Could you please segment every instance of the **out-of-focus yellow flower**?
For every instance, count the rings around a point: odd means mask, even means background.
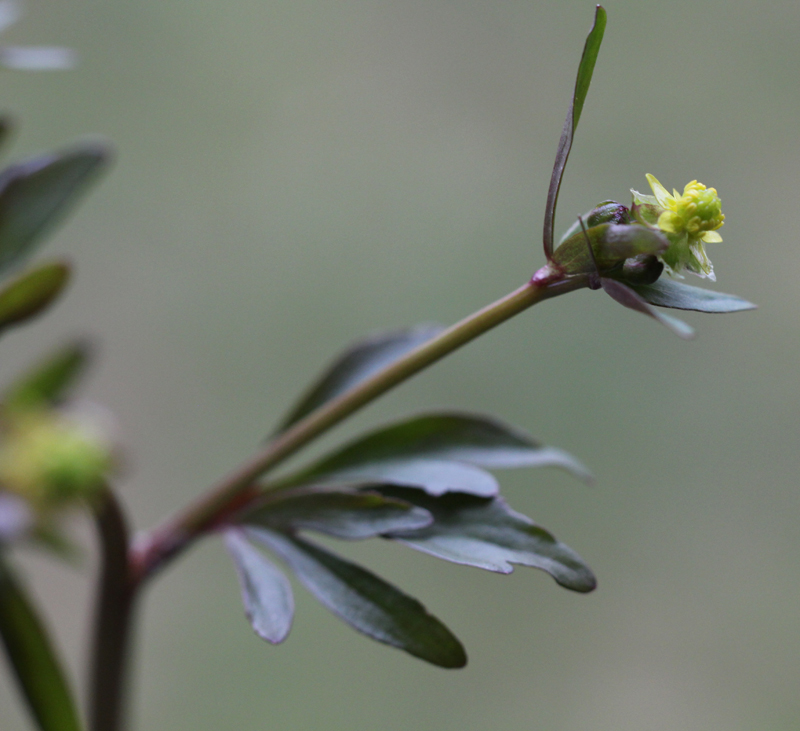
[[[654,195],[649,197],[632,190],[635,204],[653,207],[657,217],[653,222],[670,240],[670,247],[660,256],[670,273],[679,276],[684,269],[715,281],[713,267],[704,248],[704,244],[721,242],[722,238],[717,231],[723,224],[725,217],[721,212],[721,202],[716,190],[694,180],[686,185],[682,195],[675,189],[671,195],[653,175],[646,175]]]

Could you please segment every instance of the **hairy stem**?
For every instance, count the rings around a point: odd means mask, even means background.
[[[350,415],[389,390],[489,330],[543,300],[587,286],[587,278],[580,276],[539,284],[530,282],[497,301],[469,316],[339,396],[326,403],[278,436],[245,464],[225,478],[186,510],[141,540],[132,556],[135,579],[139,581],[147,578],[190,544],[196,537],[245,500],[255,480]]]
[[[135,590],[128,564],[129,544],[127,523],[121,508],[111,490],[106,488],[94,512],[100,540],[101,562],[95,616],[89,685],[89,727],[91,731],[119,731],[123,723],[132,618]]]

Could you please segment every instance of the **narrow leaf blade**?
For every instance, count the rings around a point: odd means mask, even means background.
[[[61,153],[39,156],[7,168],[0,176],[0,271],[7,269],[31,253],[36,244],[65,216],[109,162],[109,152],[104,146],[97,144],[85,144]]]
[[[20,377],[7,390],[2,400],[3,406],[8,409],[24,409],[39,405],[57,404],[65,398],[69,390],[76,382],[88,364],[90,349],[85,342],[78,341],[61,348],[48,356],[31,370]]]
[[[294,602],[291,586],[285,576],[257,549],[248,542],[241,531],[229,528],[224,535],[225,544],[233,560],[239,579],[244,607],[247,618],[257,635],[273,644],[279,644],[285,640],[290,631],[294,612]]]
[[[293,408],[280,425],[278,433],[282,432],[320,406],[344,392],[439,334],[444,328],[438,325],[422,325],[414,328],[379,334],[355,344],[346,350],[334,361]]]
[[[632,285],[632,289],[649,304],[669,308],[714,313],[725,313],[757,309],[756,305],[740,297],[689,285],[662,276],[658,281],[650,285]]]
[[[78,731],[82,728],[65,676],[45,630],[31,603],[1,554],[0,557],[0,632],[8,658],[40,731]]]
[[[440,621],[426,611],[422,604],[373,574],[310,543],[295,537],[261,529],[248,529],[248,535],[267,546],[283,559],[312,594],[327,608],[357,630],[378,641],[403,650],[430,663],[446,668],[458,668],[466,665],[466,655],[460,642]]]
[[[69,281],[70,273],[69,266],[64,263],[56,262],[38,266],[17,277],[0,290],[0,330],[21,323],[42,313],[60,296]]]
[[[573,139],[588,91],[607,22],[607,14],[603,7],[598,4],[593,25],[587,37],[579,66],[572,100],[562,132],[549,187],[545,211],[543,237],[545,256],[549,262],[553,253],[554,224],[557,201],[564,170],[570,153]]]
[[[380,535],[395,530],[411,530],[431,524],[432,516],[425,510],[398,499],[386,497],[374,491],[340,490],[306,490],[302,489],[269,494],[265,502],[242,518],[240,523],[291,532],[296,529],[307,529],[345,539],[360,540]]]
[[[416,490],[405,488],[380,488],[381,493],[402,499],[425,508],[433,515],[434,521],[428,526],[414,531],[398,532],[385,536],[445,560],[501,573],[511,573],[513,563],[543,570],[552,576],[559,585],[578,592],[589,592],[597,586],[594,575],[578,554],[525,516],[511,509],[502,498],[485,499],[469,495],[454,493],[435,498]]]
[[[692,339],[695,334],[694,329],[679,319],[672,317],[658,311],[647,302],[630,287],[618,281],[607,278],[601,278],[602,288],[616,301],[632,310],[648,315],[662,324],[684,340]]]
[[[346,445],[341,449],[325,457],[297,476],[297,480],[308,481],[325,474],[345,471],[371,464],[422,459],[465,463],[489,469],[552,466],[558,466],[585,480],[590,480],[591,476],[585,466],[566,452],[543,445],[524,432],[486,415],[453,412],[417,416],[378,429]]]

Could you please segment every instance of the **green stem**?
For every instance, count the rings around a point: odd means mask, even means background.
[[[578,276],[540,284],[531,282],[464,319],[339,396],[329,401],[285,431],[252,458],[182,513],[159,528],[140,542],[133,556],[134,571],[137,581],[147,578],[186,547],[199,535],[237,505],[256,479],[283,461],[317,437],[387,391],[489,330],[543,300],[587,286],[586,277]]]
[[[130,639],[135,593],[128,562],[129,544],[127,524],[122,510],[111,490],[107,487],[103,492],[99,503],[95,508],[95,516],[100,540],[101,562],[93,636],[92,661],[89,682],[89,718],[91,731],[118,731],[123,725],[127,685]]]

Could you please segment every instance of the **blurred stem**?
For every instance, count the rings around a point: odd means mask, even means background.
[[[513,292],[469,316],[334,399],[327,402],[278,436],[261,451],[180,514],[140,541],[132,557],[134,577],[137,582],[149,577],[185,548],[204,531],[228,515],[248,500],[255,480],[350,415],[389,390],[489,330],[541,301],[585,287],[589,282],[584,275],[540,283],[529,282]]]
[[[129,534],[126,520],[121,507],[110,488],[106,487],[103,491],[99,502],[95,507],[95,518],[100,541],[101,562],[96,604],[89,685],[89,731],[118,731],[122,728],[127,688],[130,638],[135,589],[128,562]]]

